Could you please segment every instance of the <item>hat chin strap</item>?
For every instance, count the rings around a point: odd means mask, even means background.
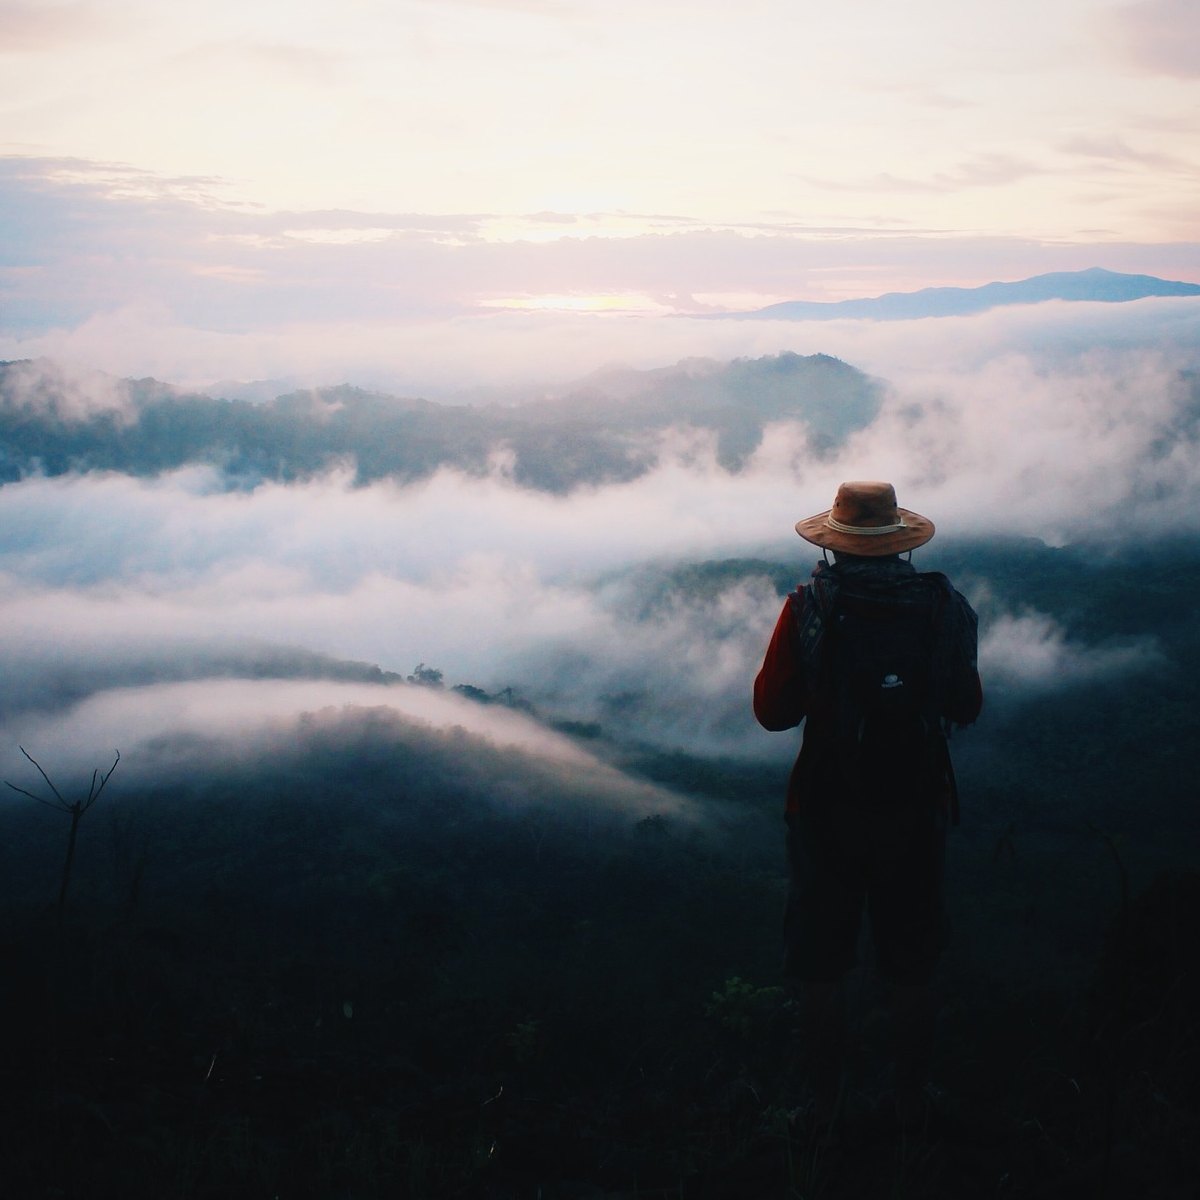
[[[878,536],[897,532],[908,528],[902,518],[898,523],[884,526],[867,527],[844,524],[829,515],[825,523],[827,527],[844,534],[860,536]]]

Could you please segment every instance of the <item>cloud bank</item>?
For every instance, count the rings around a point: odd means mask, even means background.
[[[1194,51],[1200,32],[1200,12],[1187,0],[1139,0],[1135,3],[1120,5],[1108,14],[1108,27],[1112,39],[1126,63],[1146,73],[1192,79],[1200,75],[1200,64]]]
[[[1060,623],[1044,613],[1025,611],[1019,614],[999,612],[987,622],[979,650],[980,671],[990,686],[1009,691],[1046,690],[1086,683],[1100,684],[1106,680],[1131,673],[1161,669],[1166,662],[1154,639],[1147,637],[1135,638],[1116,645],[1090,646],[1071,639]]]
[[[1123,346],[1088,344],[1089,313],[1076,325],[1042,325],[1038,351],[986,357],[978,370],[912,354],[874,422],[829,456],[814,454],[803,425],[777,422],[739,472],[721,468],[712,439],[682,429],[668,433],[657,446],[657,465],[635,480],[547,495],[516,484],[502,455],[482,478],[442,470],[420,483],[353,486],[350,470],[297,484],[230,491],[216,468],[195,466],[147,480],[109,474],[31,478],[0,488],[0,618],[6,631],[0,699],[6,745],[28,737],[85,766],[133,737],[145,747],[172,734],[232,738],[241,724],[288,723],[329,705],[386,706],[443,730],[456,725],[575,769],[560,737],[492,728],[502,715],[425,689],[390,689],[336,662],[372,664],[402,677],[421,662],[491,694],[511,686],[545,718],[588,723],[621,742],[710,754],[778,755],[781,742],[764,738],[749,715],[748,690],[781,603],[771,569],[750,567],[685,585],[672,574],[682,564],[750,557],[795,564],[796,583],[806,577],[817,555],[791,532],[795,519],[826,508],[842,478],[890,477],[907,505],[933,517],[940,531],[918,565],[937,567],[939,545],[1019,536],[1105,546],[1200,533],[1200,403],[1191,337],[1172,337],[1172,311]],[[973,596],[985,616],[981,660],[994,685],[1013,694],[1153,668],[1152,643],[1089,646],[1045,613],[1000,607],[983,591]],[[983,352],[983,343],[953,349],[962,360]]]
[[[377,758],[396,796],[426,787],[430,777],[479,803],[510,808],[549,806],[569,812],[591,806],[603,814],[687,814],[685,802],[665,789],[638,782],[524,715],[418,685],[371,686],[309,681],[259,681],[213,680],[107,690],[54,714],[26,714],[10,722],[0,752],[0,777],[36,794],[47,792],[16,746],[31,747],[69,801],[97,768],[106,771],[119,748],[121,784],[152,792],[203,779],[207,785],[234,784],[239,778],[257,775],[267,763],[278,773],[323,751],[339,762],[356,746]],[[303,790],[311,800],[339,790],[335,776],[306,780]]]

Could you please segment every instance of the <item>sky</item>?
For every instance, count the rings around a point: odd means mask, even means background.
[[[286,372],[289,355],[326,381],[348,360],[394,377],[404,348],[442,343],[420,383],[460,369],[464,345],[479,345],[476,362],[525,318],[606,314],[624,319],[745,309],[784,299],[828,300],[1098,266],[1200,282],[1200,9],[1189,0],[1021,0],[985,7],[940,0],[847,0],[839,6],[786,0],[603,0],[339,0],[171,5],[155,0],[0,0],[0,357],[50,355],[115,370],[192,382]],[[601,360],[630,336],[618,321],[559,326]],[[778,330],[774,350],[799,334]]]

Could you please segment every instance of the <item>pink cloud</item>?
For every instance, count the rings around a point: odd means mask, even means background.
[[[1148,72],[1188,79],[1200,77],[1200,8],[1191,0],[1140,0],[1116,10],[1111,16],[1113,35],[1119,40],[1121,53],[1128,62]]]

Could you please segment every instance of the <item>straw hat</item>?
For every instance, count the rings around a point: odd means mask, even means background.
[[[840,484],[832,509],[797,522],[795,529],[801,537],[818,546],[840,552],[862,556],[882,556],[909,550],[928,542],[934,536],[934,525],[930,520],[912,511],[898,507],[895,490],[891,483],[874,481],[853,481]]]

